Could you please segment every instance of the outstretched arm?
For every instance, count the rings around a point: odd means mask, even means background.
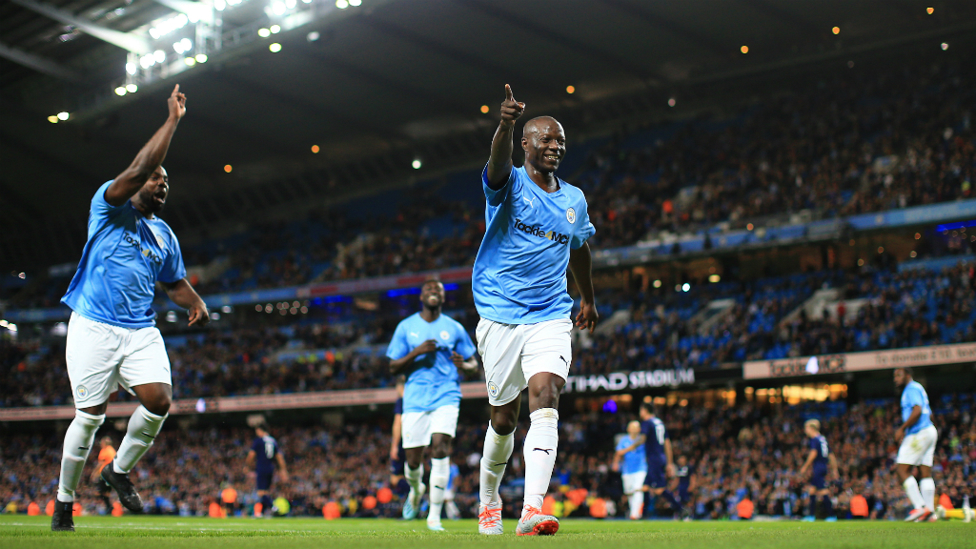
[[[525,103],[515,102],[511,86],[505,84],[506,98],[501,105],[501,119],[493,138],[490,158],[487,167],[487,176],[490,188],[497,190],[503,187],[510,177],[513,166],[512,158],[515,121],[521,116],[524,111]]]
[[[185,114],[185,95],[179,92],[178,83],[168,99],[169,115],[167,121],[160,127],[149,141],[144,145],[128,168],[116,177],[111,185],[106,189],[105,198],[108,203],[113,206],[119,206],[123,204],[136,194],[162,163],[167,153],[173,135],[180,120]]]
[[[208,324],[210,319],[208,310],[206,305],[202,299],[185,278],[172,283],[161,283],[170,299],[179,306],[189,310],[189,327],[198,324],[202,326]]]
[[[592,332],[599,318],[595,305],[594,287],[592,280],[592,262],[591,253],[588,243],[584,242],[580,248],[570,251],[569,266],[581,295],[581,307],[576,319],[576,325],[581,329],[588,329]]]

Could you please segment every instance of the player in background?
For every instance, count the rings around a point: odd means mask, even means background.
[[[643,488],[647,470],[647,463],[643,446],[634,444],[641,435],[641,425],[639,421],[631,421],[627,427],[627,434],[621,437],[617,444],[612,465],[612,470],[621,473],[624,494],[628,497],[629,512],[628,517],[633,520],[642,519],[644,496]]]
[[[644,485],[646,491],[657,496],[663,496],[677,514],[683,513],[684,509],[682,504],[667,487],[667,478],[676,476],[671,442],[668,436],[663,421],[657,418],[653,403],[643,402],[640,407],[641,433],[630,447],[622,451],[631,451],[640,445],[644,445],[647,470]]]
[[[442,312],[445,296],[444,284],[436,280],[428,280],[422,285],[420,298],[422,310],[405,319],[398,324],[387,350],[391,372],[396,375],[402,374],[406,376],[403,401],[402,436],[406,460],[405,477],[410,486],[410,491],[403,507],[403,519],[412,520],[417,516],[426,486],[422,483],[424,449],[430,445],[432,455],[430,477],[431,491],[427,527],[433,531],[443,531],[441,516],[449,474],[452,443],[456,433],[461,396],[458,369],[472,371],[477,368],[474,343],[462,325]]]
[[[458,465],[452,461],[450,465],[448,484],[445,492],[444,509],[445,513],[450,520],[460,520],[460,512],[455,502],[455,488],[457,479],[460,474]]]
[[[895,441],[901,443],[896,459],[896,472],[905,491],[914,508],[912,512],[906,517],[905,521],[922,521],[934,517],[936,487],[931,472],[938,433],[931,420],[932,415],[927,394],[922,385],[912,379],[912,368],[898,368],[894,370],[895,386],[902,390],[900,402],[903,424],[895,431]],[[921,482],[917,481],[912,472],[913,466],[918,466]]]
[[[677,498],[685,509],[686,513],[685,520],[690,520],[694,505],[692,494],[697,487],[697,479],[693,466],[689,464],[686,456],[682,455],[677,458],[675,474],[677,479],[676,494]]]
[[[204,325],[210,320],[207,307],[188,282],[177,238],[169,226],[155,215],[163,209],[170,189],[168,173],[161,166],[179,122],[185,114],[185,97],[176,86],[168,98],[169,117],[121,174],[100,186],[91,199],[87,240],[79,265],[62,302],[71,309],[66,345],[66,361],[76,413],[65,435],[60,479],[52,521],[52,531],[75,531],[71,511],[79,482],[96,433],[104,421],[109,397],[121,386],[138,397],[140,404],[128,422],[128,428],[111,466],[103,467],[101,476],[118,494],[121,504],[134,513],[142,513],[142,500],[127,475],[152,444],[167,416],[173,398],[171,369],[163,339],[155,324],[156,313],[151,307],[158,281],[173,302],[189,311],[189,325]]]
[[[826,438],[820,432],[821,425],[818,419],[810,419],[805,422],[804,431],[808,438],[807,445],[809,451],[806,459],[799,472],[799,477],[805,477],[808,471],[812,471],[811,475],[807,482],[809,495],[816,500],[814,516],[824,518],[829,518],[833,511],[830,493],[827,483],[828,470],[834,479],[839,478],[835,456],[830,452]]]
[[[405,452],[402,445],[402,438],[401,434],[402,426],[403,401],[404,387],[404,376],[397,376],[396,383],[396,387],[397,399],[394,406],[394,415],[392,427],[392,436],[390,454],[390,482],[391,488],[399,497],[407,494],[409,487],[404,477],[404,466]]]
[[[572,271],[582,297],[576,325],[593,330],[598,319],[591,276],[591,254],[586,240],[596,232],[588,217],[586,200],[581,190],[557,178],[554,174],[566,152],[566,134],[558,121],[547,116],[531,119],[524,125],[521,143],[526,158],[523,168],[512,167],[514,125],[526,106],[514,100],[512,88],[506,84],[499,125],[493,137],[490,158],[481,177],[486,200],[486,231],[473,267],[472,286],[476,307],[481,318],[476,333],[485,371],[491,414],[481,463],[479,533],[494,535],[503,533],[498,487],[513,449],[522,391],[527,388],[531,424],[524,442],[525,486],[522,514],[516,530],[517,535],[555,534],[559,526],[557,517],[542,514],[541,507],[551,479],[558,445],[558,400],[572,361],[571,333],[573,300],[567,291],[567,267]]]
[[[98,456],[98,464],[96,468],[92,473],[90,479],[92,483],[96,484],[97,490],[101,499],[106,507],[107,513],[111,515],[112,509],[110,498],[111,487],[101,477],[101,473],[104,468],[112,462],[115,457],[116,453],[110,437],[106,436],[100,439],[100,450]]]
[[[276,440],[269,434],[266,424],[260,423],[255,428],[255,438],[245,460],[245,472],[250,473],[253,467],[256,477],[256,489],[262,508],[262,513],[266,516],[272,515],[273,503],[270,491],[274,476],[276,464],[283,483],[288,481],[288,473],[284,458]]]

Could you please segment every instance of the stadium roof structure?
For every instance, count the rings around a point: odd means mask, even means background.
[[[655,108],[666,113],[668,97],[687,86],[727,81],[830,60],[838,63],[901,46],[933,48],[976,30],[976,4],[906,0],[792,2],[783,0],[697,0],[679,3],[620,0],[244,0],[8,0],[0,10],[0,269],[77,259],[83,242],[87,203],[94,188],[121,171],[165,118],[165,96],[177,82],[188,97],[188,109],[167,159],[175,190],[166,218],[177,230],[237,219],[246,222],[271,205],[308,204],[411,174],[411,161],[421,158],[426,169],[483,156],[506,82],[532,114],[563,113],[582,125],[601,118],[621,119],[629,110]]]

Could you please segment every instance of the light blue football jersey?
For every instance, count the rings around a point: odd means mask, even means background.
[[[413,349],[427,340],[433,339],[438,342],[436,352],[416,357],[414,366],[417,368],[409,374],[404,387],[403,406],[403,413],[432,411],[442,406],[459,406],[461,396],[457,368],[451,359],[452,352],[456,352],[467,360],[475,354],[476,349],[470,337],[461,324],[446,315],[442,314],[433,322],[426,322],[418,312],[405,319],[398,324],[387,350],[387,357],[393,360],[403,358]]]
[[[921,415],[916,423],[906,430],[907,435],[914,434],[932,425],[931,418],[931,410],[927,393],[920,383],[913,380],[906,385],[901,397],[902,422],[906,421],[911,414],[913,409],[917,404],[921,409]]]
[[[507,182],[501,189],[493,190],[488,186],[487,165],[482,174],[483,189],[486,197],[486,231],[474,264],[472,289],[477,310],[482,318],[506,324],[529,324],[571,317],[573,302],[567,291],[567,271],[571,249],[579,248],[596,232],[588,216],[586,200],[581,190],[561,180],[559,191],[547,193],[531,180],[523,167],[513,169]]]
[[[647,462],[645,456],[645,452],[644,445],[639,445],[633,450],[624,454],[621,463],[620,470],[621,474],[628,474],[647,471]],[[619,451],[630,447],[635,441],[628,435],[624,435],[619,441],[615,450]]]
[[[177,238],[169,226],[157,216],[146,218],[128,201],[116,208],[106,201],[104,195],[112,180],[102,185],[92,198],[88,223],[88,238],[77,271],[61,301],[79,315],[91,320],[125,328],[141,328],[154,326],[156,314],[152,307],[156,280],[170,284],[187,276]]]

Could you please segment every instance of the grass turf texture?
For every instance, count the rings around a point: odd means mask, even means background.
[[[545,547],[575,549],[613,549],[659,547],[670,549],[768,548],[811,549],[864,548],[908,549],[976,547],[975,525],[956,522],[921,524],[894,522],[849,522],[827,523],[783,522],[703,522],[687,523],[664,521],[639,522],[619,521],[563,520],[557,536],[542,538],[519,538],[514,535],[515,519],[505,519],[506,535],[492,537],[478,536],[476,520],[444,521],[445,533],[427,532],[423,519],[409,522],[387,519],[343,519],[336,521],[317,519],[275,519],[271,520],[158,517],[77,517],[75,533],[50,532],[50,518],[3,515],[0,519],[0,548],[114,549],[118,548],[159,549],[190,548],[213,549],[321,549],[356,548],[455,549],[471,547],[509,547],[539,544]]]

